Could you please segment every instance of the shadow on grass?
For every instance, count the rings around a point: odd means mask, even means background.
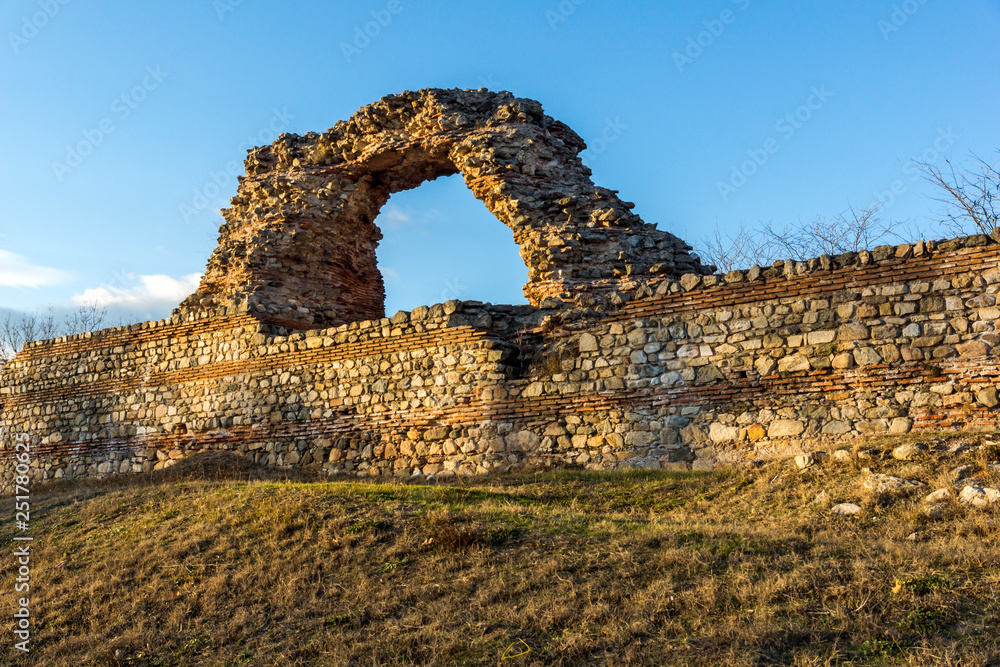
[[[623,469],[599,471],[572,468],[529,472],[520,471],[485,475],[467,475],[429,482],[423,477],[401,478],[387,476],[363,478],[346,475],[329,476],[318,470],[285,469],[258,465],[231,451],[198,452],[179,460],[169,468],[143,473],[134,473],[98,479],[79,478],[50,481],[34,486],[35,497],[70,496],[76,500],[95,497],[120,490],[194,482],[234,482],[238,484],[270,485],[289,484],[325,487],[341,487],[342,491],[371,500],[431,499],[459,504],[501,499],[524,505],[545,504],[562,504],[579,495],[581,487],[610,484],[623,490],[656,482],[675,482],[696,480],[708,482],[723,479],[729,472],[681,472],[639,469]],[[531,494],[518,494],[516,489],[529,486],[535,487]],[[614,497],[614,490],[604,490],[604,496]],[[540,483],[547,491],[538,493]]]

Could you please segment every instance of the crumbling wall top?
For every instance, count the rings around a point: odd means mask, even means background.
[[[460,173],[468,187],[511,232],[529,273],[524,295],[537,306],[547,299],[569,301],[581,293],[606,293],[689,273],[710,274],[682,240],[643,221],[615,191],[595,186],[578,155],[587,145],[566,125],[546,115],[539,102],[489,90],[428,89],[384,97],[323,133],[285,134],[272,144],[248,151],[245,176],[224,217],[219,240],[198,290],[181,305],[182,313],[241,304],[267,321],[306,329],[384,316],[384,288],[374,252],[382,235],[373,222],[390,195],[444,175]]]

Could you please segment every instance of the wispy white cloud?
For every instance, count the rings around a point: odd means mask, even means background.
[[[382,208],[375,222],[378,227],[384,230],[398,230],[406,228],[413,228],[422,233],[426,233],[429,225],[437,221],[441,215],[438,209],[415,209],[410,206],[400,206],[391,202]]]
[[[90,304],[105,306],[119,307],[130,310],[147,310],[175,306],[197,288],[202,274],[191,274],[176,278],[161,274],[136,276],[138,283],[131,285],[111,285],[105,284],[85,291],[72,297],[73,302],[79,305]]]
[[[383,279],[386,282],[399,282],[400,278],[399,274],[395,268],[391,267],[379,267],[380,272],[382,273]]]
[[[70,277],[68,273],[54,268],[34,264],[26,258],[10,251],[0,250],[0,286],[17,287],[37,287],[57,284],[65,281]]]
[[[379,213],[376,224],[387,229],[399,229],[414,224],[412,212],[404,210],[396,204],[388,203]]]

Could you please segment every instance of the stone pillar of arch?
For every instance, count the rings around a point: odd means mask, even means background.
[[[181,313],[243,305],[267,322],[297,328],[317,328],[384,316],[384,287],[374,254],[382,233],[373,222],[390,195],[442,176],[460,173],[475,196],[511,230],[529,274],[523,293],[535,306],[547,299],[570,301],[582,293],[626,289],[687,273],[708,273],[682,240],[642,221],[614,191],[595,186],[578,154],[587,146],[568,126],[545,115],[539,102],[484,90],[428,89],[389,96],[366,107],[322,134],[282,135],[275,143],[250,150],[237,193],[224,213],[220,238],[198,290],[181,304]]]

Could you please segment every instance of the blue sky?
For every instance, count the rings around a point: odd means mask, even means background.
[[[882,193],[897,189],[884,216],[913,224],[935,239],[947,234],[932,222],[939,207],[927,197],[933,192],[906,167],[914,159],[967,161],[971,150],[992,160],[1000,156],[1000,0],[792,3],[734,0],[695,2],[614,2],[590,0],[419,3],[410,1],[264,3],[259,0],[214,0],[129,4],[77,0],[8,0],[0,11],[0,130],[3,148],[0,160],[0,308],[27,310],[93,298],[141,319],[162,317],[194,287],[218,236],[219,210],[234,193],[247,146],[271,142],[279,132],[321,131],[386,94],[428,87],[489,87],[540,100],[548,114],[572,126],[591,146],[584,154],[598,185],[618,189],[644,219],[694,242],[710,233],[764,220],[787,223],[870,205]],[[519,303],[526,273],[508,229],[492,217],[455,176],[394,195],[378,220],[385,236],[377,254],[386,279],[388,312],[453,298]]]

